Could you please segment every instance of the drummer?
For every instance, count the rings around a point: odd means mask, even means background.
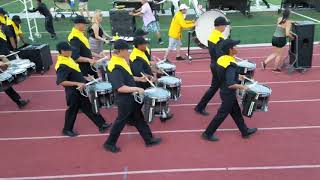
[[[224,39],[223,33],[228,25],[231,24],[224,17],[220,16],[220,17],[216,18],[214,22],[215,29],[213,30],[208,39],[208,48],[211,59],[211,63],[210,67],[212,74],[212,79],[211,84],[209,88],[203,96],[200,101],[197,105],[194,110],[198,113],[202,115],[207,116],[209,115],[209,113],[205,111],[206,107],[209,102],[213,97],[219,88],[220,85],[213,70],[217,60],[221,53],[217,52],[219,51],[218,44],[222,42]]]
[[[7,37],[7,39],[10,39],[7,43],[8,43],[8,46],[11,51],[17,50],[18,46],[18,44],[20,41],[24,44],[26,44],[26,42],[24,41],[22,29],[21,24],[21,20],[19,16],[16,15],[11,18],[13,19],[8,18],[7,21],[8,32],[6,33]],[[10,38],[14,38],[12,39]]]
[[[86,80],[81,72],[79,66],[71,57],[72,52],[71,47],[67,42],[61,42],[57,44],[57,49],[59,53],[55,67],[57,76],[57,84],[62,86],[65,88],[67,104],[68,107],[66,111],[64,127],[62,133],[66,136],[73,137],[78,135],[78,133],[74,132],[73,129],[79,109],[81,109],[84,114],[99,128],[99,132],[102,133],[106,131],[112,124],[107,123],[103,117],[99,114],[93,113],[90,102],[88,98],[81,95],[79,90],[84,90],[85,86]]]
[[[185,15],[186,15],[189,8],[186,4],[181,4],[179,8],[179,11],[176,13],[171,22],[168,35],[169,35],[169,45],[167,50],[166,51],[163,59],[168,61],[168,56],[171,50],[177,49],[176,50],[176,60],[185,60],[185,58],[181,56],[180,51],[180,49],[182,45],[181,39],[182,37],[182,33],[183,29],[193,28],[195,25],[193,21],[191,21],[185,20],[184,14]]]
[[[83,16],[76,16],[74,20],[74,26],[71,32],[68,37],[68,42],[69,40],[71,47],[72,45],[72,58],[78,63],[79,63],[81,71],[82,72],[84,76],[86,76],[90,75],[95,77],[96,78],[98,77],[97,72],[93,71],[91,66],[95,64],[96,62],[97,61],[93,59],[93,56],[97,58],[103,58],[102,56],[90,51],[90,46],[88,38],[86,37],[84,33],[86,29],[86,24],[90,23],[88,22],[87,22]]]
[[[108,138],[104,144],[104,148],[108,151],[115,153],[119,152],[120,148],[116,146],[119,137],[121,132],[128,121],[132,121],[134,125],[137,129],[144,140],[146,146],[151,146],[155,145],[160,144],[161,140],[160,138],[154,138],[150,129],[148,125],[144,120],[143,114],[141,110],[141,105],[136,102],[135,101],[132,93],[144,93],[144,89],[137,87],[135,82],[146,82],[146,79],[141,77],[134,77],[129,65],[127,61],[129,58],[129,53],[128,51],[129,47],[128,43],[124,40],[119,39],[114,44],[114,54],[109,62],[107,67],[110,72],[110,81],[114,90],[116,91],[116,98],[115,100],[118,107],[118,116],[114,123],[112,129]]]
[[[147,46],[148,42],[146,41],[144,37],[140,36],[134,38],[134,43],[133,41],[134,47],[132,52],[130,55],[130,67],[134,76],[138,77],[142,77],[141,73],[145,74],[148,78],[149,79],[154,82],[156,81],[156,72],[153,72],[151,68],[151,62],[150,64],[151,59],[148,55]],[[149,82],[136,82],[136,85],[141,88],[146,89],[152,86],[150,84]],[[165,122],[165,121],[170,119],[174,116],[172,114],[168,112],[166,117],[160,117],[161,122]]]
[[[216,73],[221,84],[220,87],[220,94],[222,103],[216,115],[211,122],[205,131],[202,135],[202,138],[209,141],[217,141],[219,140],[214,134],[218,128],[226,118],[230,114],[239,129],[241,133],[243,138],[247,138],[256,132],[258,128],[248,128],[244,121],[237,99],[236,94],[236,89],[243,90],[248,90],[248,87],[239,84],[238,81],[244,77],[237,73],[237,67],[236,62],[234,57],[237,53],[235,46],[241,42],[239,41],[235,41],[230,39],[226,39],[221,44],[221,50],[224,55],[218,58],[217,63],[214,69],[215,73]]]

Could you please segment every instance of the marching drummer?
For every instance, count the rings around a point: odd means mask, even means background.
[[[222,103],[216,115],[211,122],[205,131],[202,135],[202,138],[209,141],[217,141],[219,140],[214,134],[218,128],[226,118],[230,114],[239,129],[241,133],[243,138],[247,138],[256,132],[258,128],[248,128],[244,121],[237,99],[236,94],[237,89],[246,91],[249,87],[238,84],[239,79],[244,78],[237,73],[237,67],[236,62],[234,57],[237,53],[235,46],[241,42],[239,41],[235,41],[230,39],[226,39],[221,44],[221,51],[225,54],[218,58],[217,63],[214,70],[221,84],[220,87],[220,95]]]
[[[96,62],[97,61],[93,59],[93,56],[98,58],[102,58],[101,56],[93,52],[91,52],[88,38],[86,37],[84,33],[86,29],[86,24],[90,23],[88,22],[87,22],[85,18],[82,16],[76,16],[74,20],[74,26],[71,32],[68,37],[68,42],[69,40],[71,47],[72,45],[72,59],[76,60],[77,63],[79,63],[81,71],[85,77],[86,76],[91,75],[95,77],[98,77],[97,72],[93,71],[91,66],[95,64]]]
[[[24,41],[22,29],[21,24],[21,20],[19,16],[16,15],[11,18],[13,19],[8,18],[7,20],[7,24],[8,30],[6,34],[7,35],[7,39],[9,39],[7,43],[10,50],[13,51],[17,49],[18,48],[18,44],[21,40],[25,45],[27,43]]]
[[[2,26],[0,22],[0,69],[3,70],[4,70],[9,66],[5,63],[9,61],[5,56],[10,54],[10,52],[7,46],[7,41],[5,34],[1,31]],[[21,96],[11,87],[6,90],[5,91],[5,92],[10,98],[13,101],[17,104],[19,108],[23,108],[31,101],[28,99],[25,100],[21,98]]]
[[[151,60],[150,56],[148,56],[147,46],[148,42],[146,41],[144,37],[140,36],[134,38],[134,43],[133,41],[134,46],[133,50],[130,55],[130,67],[134,76],[138,77],[142,77],[141,73],[146,74],[147,78],[154,82],[156,81],[156,77],[154,72],[152,71],[150,62]],[[141,88],[146,89],[152,86],[150,84],[149,82],[136,82],[136,85]],[[161,122],[165,122],[165,121],[170,119],[174,116],[172,114],[168,112],[166,116],[167,117],[160,117]]]
[[[144,93],[144,89],[137,87],[135,82],[146,82],[146,79],[142,77],[134,77],[130,67],[127,61],[129,58],[129,51],[128,53],[129,46],[127,42],[123,40],[117,40],[114,44],[114,53],[108,64],[108,69],[110,72],[110,81],[112,86],[116,93],[116,98],[115,100],[118,107],[118,116],[115,121],[108,138],[104,144],[104,148],[108,151],[115,153],[119,152],[120,148],[116,146],[119,137],[121,132],[128,121],[132,121],[134,126],[135,126],[144,140],[147,147],[155,145],[160,144],[161,140],[160,138],[154,138],[150,129],[146,121],[144,121],[144,117],[141,109],[141,105],[136,102],[135,101],[132,93]]]
[[[99,114],[93,113],[92,109],[91,104],[88,98],[81,95],[79,90],[83,90],[85,87],[86,80],[81,72],[78,64],[71,58],[72,50],[71,46],[66,42],[61,42],[57,44],[57,49],[59,53],[55,67],[57,76],[57,80],[56,83],[63,86],[65,88],[67,104],[68,107],[66,111],[65,118],[65,122],[64,127],[62,133],[67,136],[73,137],[78,135],[78,133],[74,132],[73,129],[79,109],[81,109],[84,114],[99,128],[99,132],[102,133],[106,131],[112,124],[106,123],[105,119]]]
[[[218,44],[222,42],[224,39],[223,33],[228,25],[231,24],[224,17],[220,16],[220,17],[216,18],[214,22],[215,29],[213,30],[208,39],[208,48],[211,59],[211,63],[210,67],[212,74],[212,79],[211,84],[209,88],[203,96],[200,101],[197,105],[194,110],[198,113],[202,115],[207,116],[209,115],[209,113],[205,111],[206,107],[209,102],[213,97],[219,88],[220,85],[218,80],[217,79],[216,75],[214,75],[214,67],[218,58],[221,54],[221,52],[219,52]]]
[[[180,49],[182,45],[181,39],[182,37],[182,33],[183,29],[193,28],[195,25],[193,21],[191,21],[185,20],[184,14],[185,15],[186,15],[189,8],[186,4],[181,4],[179,8],[179,11],[176,13],[171,22],[168,35],[169,35],[169,43],[168,48],[166,51],[163,59],[166,60],[167,60],[170,51],[176,49],[176,60],[184,60],[186,59],[182,57],[180,53]]]

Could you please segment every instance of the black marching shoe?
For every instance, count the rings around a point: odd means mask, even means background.
[[[249,138],[250,136],[251,135],[257,132],[259,130],[256,128],[248,128],[247,132],[244,134],[242,134],[242,137],[245,138]]]
[[[110,124],[106,123],[104,124],[100,127],[99,126],[99,131],[100,133],[104,133],[105,131],[111,127],[112,123],[108,123]]]
[[[205,116],[211,115],[209,113],[204,110],[200,110],[196,108],[194,108],[194,111],[199,114]]]
[[[64,130],[62,131],[63,135],[71,137],[75,137],[79,135],[79,134],[71,130]]]
[[[209,141],[210,141],[214,142],[220,140],[215,136],[213,135],[209,136],[205,133],[202,133],[201,138],[202,136],[202,139]]]
[[[24,100],[22,99],[21,98],[17,104],[20,109],[24,107],[29,103],[30,103],[30,100],[28,99]]]
[[[145,143],[147,147],[149,147],[157,145],[161,143],[161,138],[152,138],[147,142]]]
[[[117,153],[121,151],[122,150],[118,147],[114,145],[110,145],[105,143],[103,146],[106,151],[109,151],[113,153]]]
[[[168,120],[173,118],[173,114],[169,113],[166,117],[160,117],[160,121],[162,122],[166,122]]]

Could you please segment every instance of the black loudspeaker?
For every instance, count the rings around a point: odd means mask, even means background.
[[[246,14],[250,13],[250,11],[251,1],[249,0],[209,0],[209,9],[224,9],[233,10],[237,10],[246,15]]]
[[[294,23],[293,22],[292,31],[292,32],[296,34],[299,38],[297,40],[293,40],[291,43],[290,52],[291,50],[290,57],[290,62],[291,64],[295,62],[295,67],[302,68],[311,68],[312,64],[313,49],[314,37],[315,29],[315,25],[313,22],[307,21],[298,21]]]
[[[20,50],[19,54],[18,54],[21,59],[29,59],[30,61],[35,63],[36,67],[36,71],[42,73],[49,70],[51,65],[53,64],[51,55],[50,50],[50,48],[48,44],[44,44],[40,45],[29,45],[21,49]]]
[[[135,29],[135,24],[134,17],[130,15],[129,16],[130,9],[123,9],[121,10],[113,9],[108,13],[110,13],[110,17],[111,31],[113,36],[115,36],[117,32],[119,36],[121,36],[132,37]]]

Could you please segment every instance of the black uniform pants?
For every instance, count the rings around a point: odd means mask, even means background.
[[[267,7],[271,7],[270,6],[267,0],[262,0]]]
[[[74,125],[79,109],[81,109],[84,114],[98,127],[101,127],[105,122],[104,118],[99,114],[95,114],[92,110],[91,104],[88,98],[81,95],[79,94],[81,93],[75,93],[71,95],[70,94],[67,98],[67,101],[68,107],[66,111],[65,118],[64,130],[69,130],[67,131],[73,130]]]
[[[209,102],[213,97],[218,90],[220,86],[220,82],[219,82],[216,74],[214,70],[214,68],[211,64],[210,70],[211,68],[212,75],[212,79],[211,84],[209,88],[205,93],[198,104],[197,104],[196,108],[199,112],[200,111],[204,110]]]
[[[141,105],[138,104],[134,102],[132,103],[118,103],[118,116],[114,123],[109,136],[105,143],[106,144],[111,145],[115,145],[123,129],[128,121],[130,121],[130,125],[131,124],[136,127],[143,139],[144,139],[145,143],[149,142],[152,137],[152,133],[151,130],[146,121],[144,121],[144,117],[143,114],[141,110]]]
[[[17,104],[21,103],[20,102],[21,97],[20,96],[11,86],[10,88],[9,88],[6,90],[5,91],[6,94]]]
[[[53,17],[45,17],[45,28],[51,35],[55,35],[56,34],[54,29],[53,22]]]
[[[237,126],[241,133],[244,135],[247,133],[247,129],[248,129],[244,121],[243,117],[241,113],[241,109],[240,108],[235,94],[233,95],[220,93],[221,99],[222,99],[222,103],[216,115],[211,122],[205,131],[206,136],[210,136],[215,133],[218,128],[227,117],[230,114]]]

